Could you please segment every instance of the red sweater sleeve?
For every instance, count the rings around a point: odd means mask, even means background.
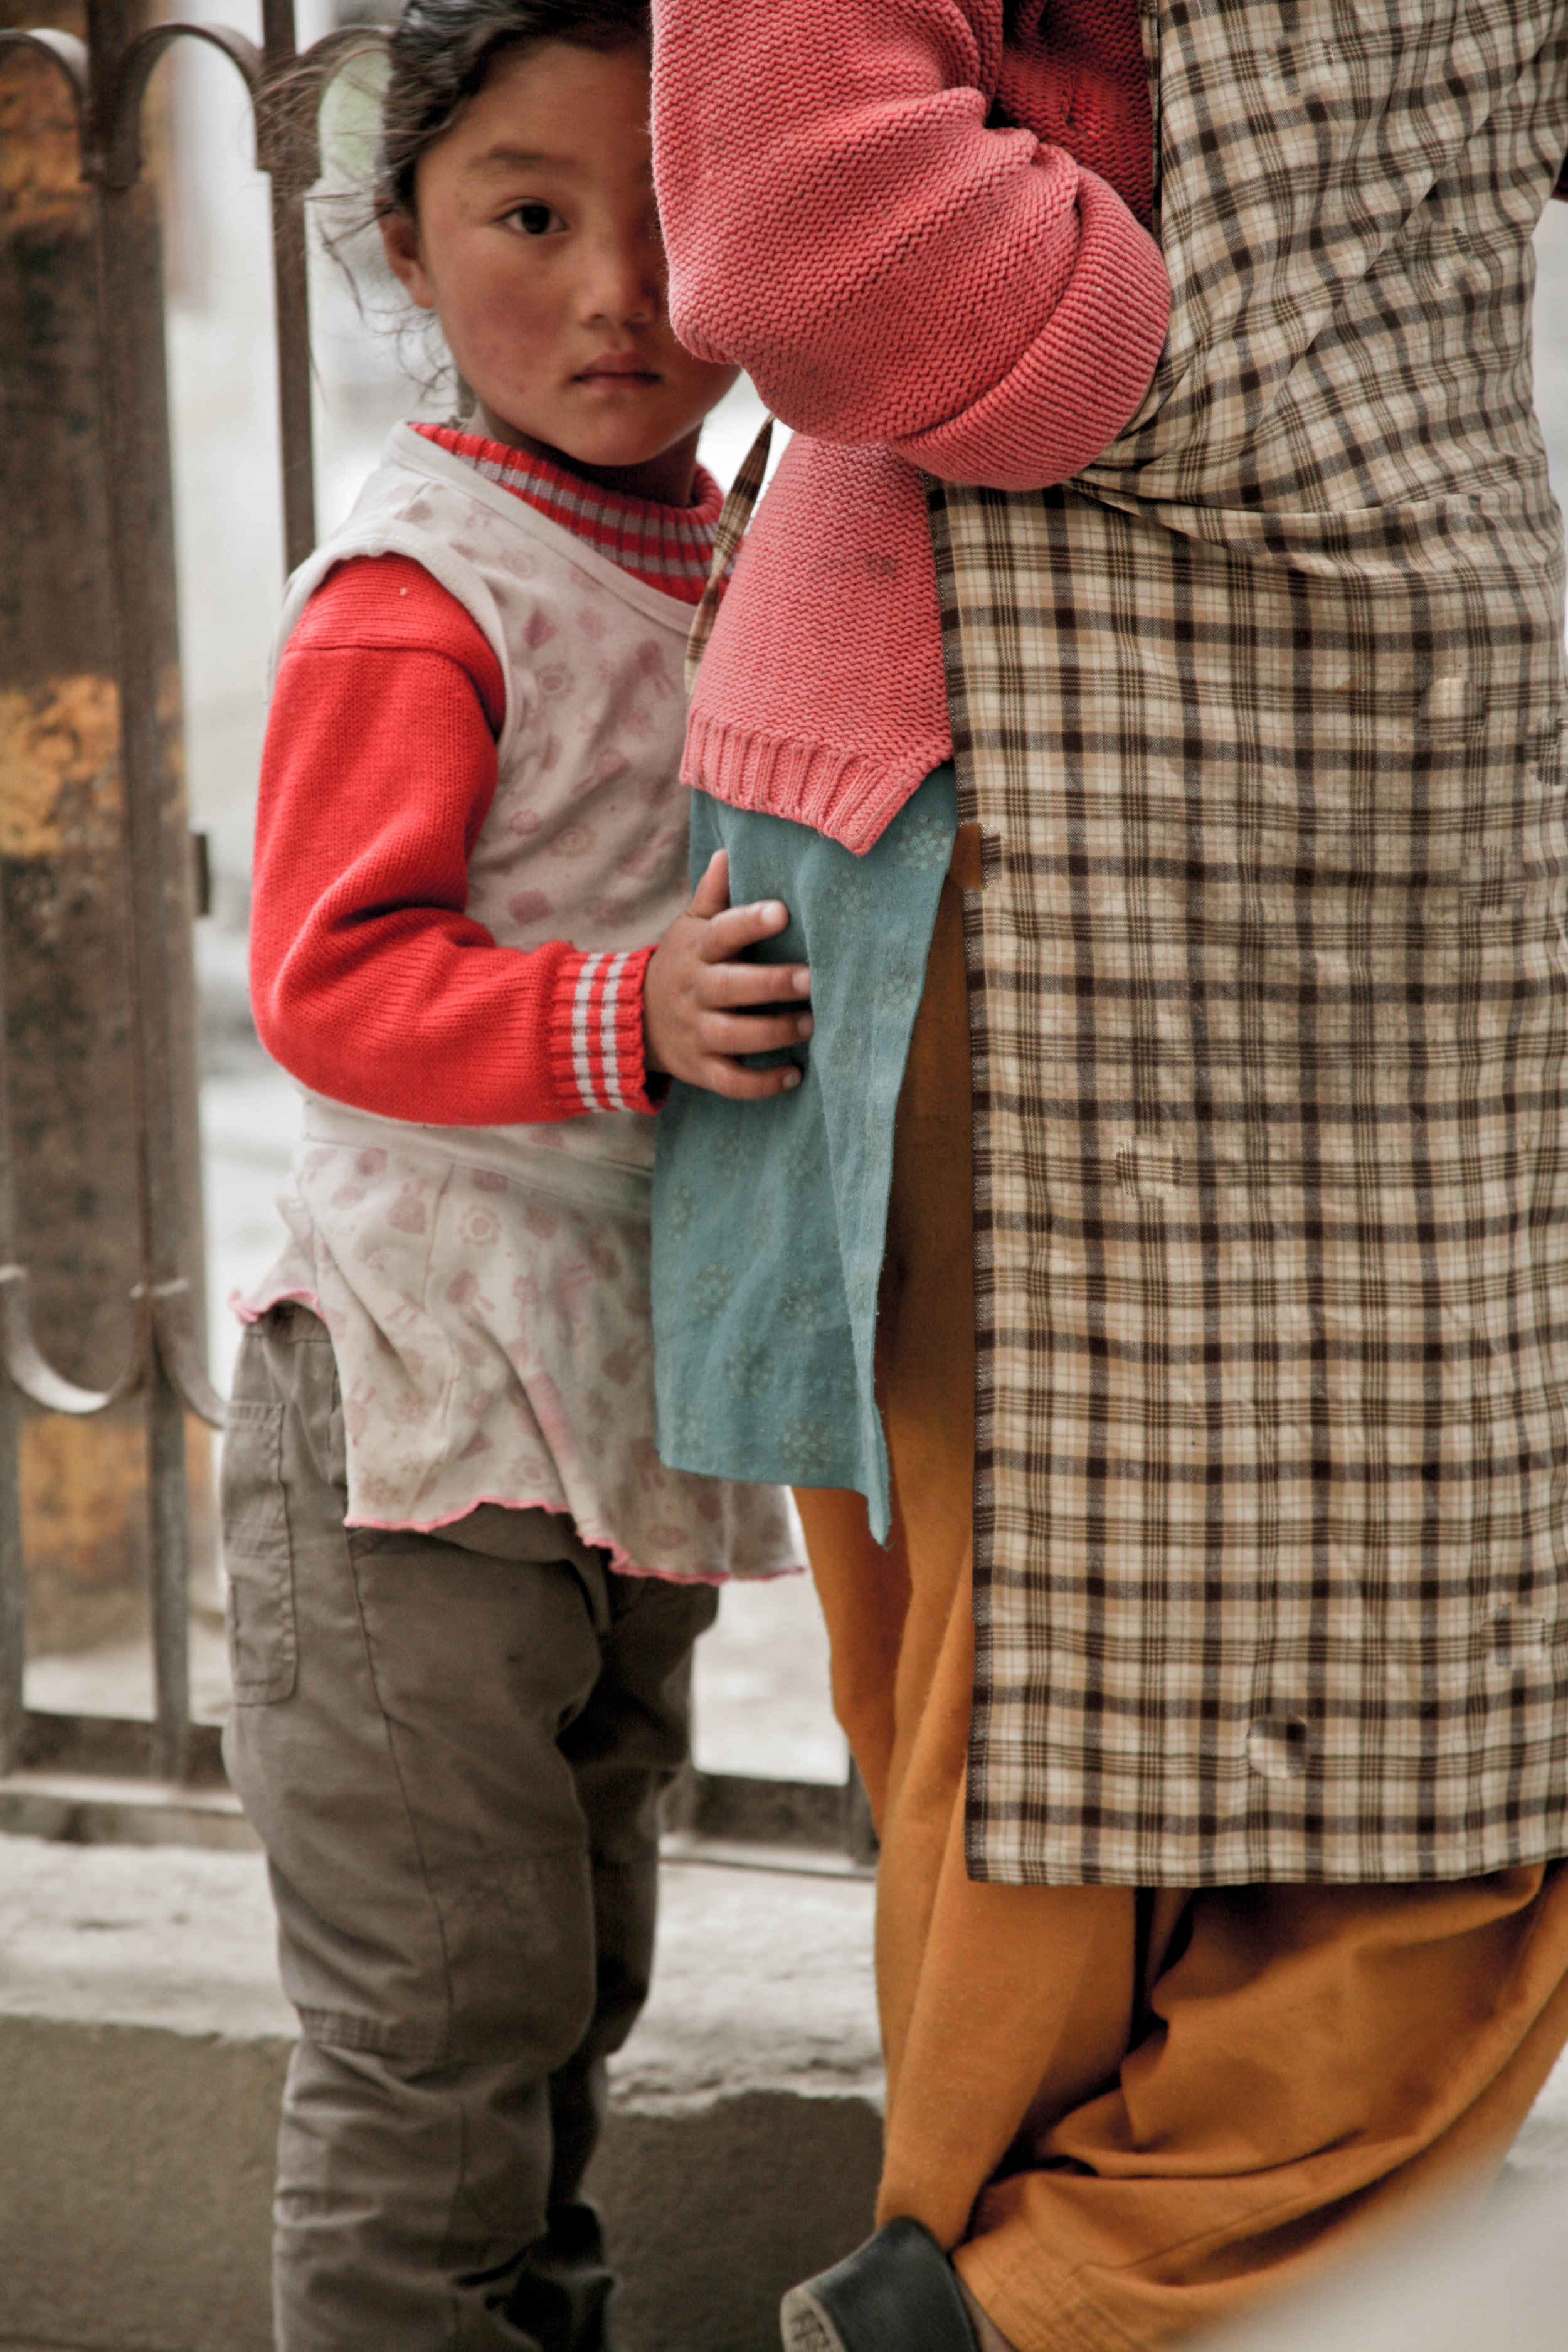
[[[612,957],[554,942],[528,952],[504,948],[466,914],[468,858],[493,799],[505,688],[492,647],[464,608],[416,562],[392,555],[354,559],[334,569],[309,603],[280,662],[262,758],[250,949],[252,999],[258,1033],[268,1052],[308,1087],[360,1108],[416,1123],[486,1126],[554,1120],[621,1106],[651,1110],[643,1066],[642,986],[651,948]]]
[[[1169,287],[1157,247],[1108,183],[1027,130],[986,127],[1003,70],[1001,0],[850,0],[839,10],[813,0],[655,0],[654,131],[659,205],[671,263],[671,316],[680,338],[702,356],[741,362],[784,421],[826,442],[888,445],[937,476],[1006,489],[1037,488],[1068,477],[1099,456],[1138,410],[1168,325]]]

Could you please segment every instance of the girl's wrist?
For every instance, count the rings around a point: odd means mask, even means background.
[[[647,1069],[644,1013],[646,971],[654,951],[652,947],[626,951],[572,951],[563,958],[556,979],[550,1055],[564,1117],[624,1109],[653,1112],[662,1094],[659,1079]]]

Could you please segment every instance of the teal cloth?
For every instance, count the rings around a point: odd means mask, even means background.
[[[765,961],[811,962],[814,1037],[791,1055],[805,1069],[800,1087],[765,1102],[741,1103],[677,1082],[659,1118],[653,1194],[653,1297],[658,1451],[668,1466],[742,1481],[853,1488],[867,1496],[873,1534],[885,1541],[889,1521],[888,1456],[873,1388],[873,1345],[892,1166],[894,1117],[957,819],[955,779],[950,763],[930,774],[864,857],[802,824],[692,795],[691,871],[695,880],[717,848],[729,851],[732,905],[777,897],[791,911],[789,929],[756,951]]]

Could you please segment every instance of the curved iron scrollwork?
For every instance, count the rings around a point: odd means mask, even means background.
[[[12,1264],[0,1266],[0,1349],[9,1379],[25,1397],[43,1410],[77,1417],[95,1415],[138,1391],[144,1378],[148,1317],[142,1298],[134,1292],[139,1311],[130,1360],[112,1388],[100,1391],[80,1387],[59,1375],[44,1357],[33,1336],[27,1299],[27,1272],[20,1265]]]
[[[49,27],[28,30],[0,30],[0,57],[6,51],[30,51],[42,56],[61,69],[71,89],[79,122],[85,142],[87,111],[89,101],[89,56],[86,45],[76,37]]]
[[[108,109],[106,178],[110,186],[121,190],[134,184],[142,170],[141,134],[142,103],[152,73],[163,56],[184,38],[211,46],[233,63],[252,97],[258,166],[289,195],[297,197],[319,178],[321,164],[316,122],[325,92],[347,62],[382,48],[385,37],[377,27],[353,26],[328,33],[290,61],[282,77],[255,43],[232,28],[203,20],[161,22],[138,35],[128,47]]]
[[[195,39],[226,56],[237,69],[255,102],[266,70],[262,53],[247,37],[225,26],[199,22],[170,22],[154,25],[135,37],[125,50],[106,110],[105,175],[110,187],[125,190],[136,183],[142,171],[141,131],[143,100],[152,73],[163,56],[183,38]]]
[[[321,36],[281,74],[268,68],[256,92],[257,165],[270,176],[274,184],[297,199],[305,195],[320,178],[322,167],[318,127],[322,102],[337,76],[352,62],[384,52],[387,36],[379,26],[353,25]]]
[[[114,80],[101,105],[96,104],[89,46],[76,36],[50,27],[0,30],[0,58],[7,51],[37,53],[59,68],[69,86],[82,136],[83,180],[103,177],[117,191],[134,185],[143,166],[141,141],[142,105],[152,73],[164,55],[184,38],[207,46],[229,58],[245,83],[255,110],[258,168],[273,176],[286,173],[296,193],[319,176],[321,162],[313,121],[328,87],[347,63],[384,48],[386,35],[376,26],[354,26],[324,35],[302,53],[293,50],[291,26],[286,42],[262,47],[235,28],[205,20],[174,20],[148,26],[125,45]],[[294,85],[289,106],[275,114],[265,104],[285,73]],[[290,129],[287,149],[279,140],[277,125],[286,117]]]
[[[216,1431],[226,1426],[226,1404],[208,1379],[197,1337],[195,1303],[188,1279],[182,1277],[154,1286],[137,1284],[131,1295],[136,1309],[135,1329],[128,1361],[114,1385],[104,1391],[87,1389],[62,1377],[45,1358],[33,1333],[27,1297],[27,1272],[21,1265],[0,1265],[0,1360],[16,1389],[39,1409],[77,1418],[93,1417],[139,1391],[145,1382],[154,1348],[163,1372],[188,1410]]]
[[[179,1278],[152,1286],[147,1295],[151,1316],[152,1337],[164,1374],[189,1411],[214,1429],[222,1431],[226,1420],[226,1402],[210,1384],[197,1335],[195,1305],[187,1278]]]

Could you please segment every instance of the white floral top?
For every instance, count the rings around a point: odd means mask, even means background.
[[[586,1121],[527,1132],[413,1129],[309,1097],[293,1187],[280,1203],[290,1238],[282,1255],[240,1311],[249,1318],[286,1297],[311,1306],[331,1333],[342,1386],[352,1525],[428,1528],[451,1522],[484,1501],[560,1511],[621,1570],[708,1580],[773,1574],[800,1566],[780,1490],[666,1470],[655,1448],[649,1285],[649,1169],[572,1149]]]
[[[289,1237],[279,1259],[237,1310],[250,1320],[285,1298],[311,1306],[331,1331],[343,1395],[351,1525],[427,1529],[453,1522],[483,1503],[560,1511],[621,1570],[710,1580],[775,1574],[802,1565],[782,1491],[667,1470],[656,1452],[649,1278],[649,1213],[655,1120],[615,1108],[557,1123],[491,1129],[420,1127],[309,1096],[293,1182],[280,1203]],[[531,948],[548,937],[602,951],[652,945],[686,899],[686,794],[677,782],[685,703],[679,683],[690,606],[628,573],[453,455],[401,427],[346,527],[291,584],[283,635],[330,566],[354,552],[412,553],[469,608],[502,658],[510,701],[493,804],[469,858],[468,910],[503,947]]]

